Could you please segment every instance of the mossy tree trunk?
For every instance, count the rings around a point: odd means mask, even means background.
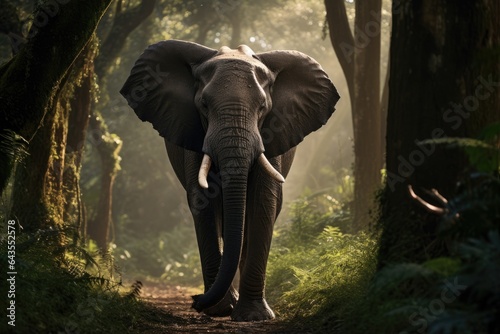
[[[99,198],[94,216],[88,221],[87,232],[88,238],[92,239],[103,253],[107,251],[109,235],[112,219],[112,193],[114,181],[119,170],[120,159],[119,154],[122,146],[122,142],[118,136],[109,132],[101,115],[95,111],[90,120],[90,127],[94,135],[98,134],[98,138],[94,138],[95,148],[97,150],[101,164],[101,181],[100,185]]]
[[[44,1],[34,12],[34,23],[24,46],[16,56],[0,68],[0,134],[12,131],[30,142],[45,118],[45,126],[51,126],[47,120],[55,120],[55,115],[46,115],[55,110],[55,95],[60,88],[64,78],[73,63],[91,37],[100,19],[112,0],[89,0],[85,1],[56,2],[49,14],[44,6]],[[0,150],[0,160],[7,161],[2,164],[7,168],[0,172],[0,192],[3,192],[12,169],[12,156]]]
[[[84,138],[89,111],[91,89],[93,82],[93,74],[92,65],[96,52],[96,45],[94,41],[88,44],[73,65],[71,70],[61,85],[60,91],[56,94],[53,108],[46,113],[43,124],[33,137],[28,147],[28,154],[17,168],[12,196],[13,200],[12,214],[24,227],[26,231],[34,231],[55,226],[60,226],[64,223],[73,224],[79,223],[79,211],[74,210],[79,201],[79,175]]]
[[[354,154],[355,158],[354,171],[355,186],[354,191],[353,216],[353,230],[359,230],[367,227],[370,221],[370,212],[374,207],[375,192],[381,187],[381,176],[380,171],[383,165],[382,132],[380,85],[380,60],[381,40],[380,36],[381,24],[381,0],[355,1],[355,12],[354,33],[351,32],[346,11],[344,0],[325,0],[330,39],[347,81],[348,89],[352,107],[352,115],[354,138]]]
[[[75,85],[73,94],[69,106],[71,110],[68,121],[68,131],[66,148],[65,153],[65,167],[63,177],[63,186],[65,190],[65,196],[64,221],[68,222],[73,221],[81,237],[85,239],[86,221],[85,208],[82,202],[80,187],[80,175],[82,163],[82,158],[87,132],[91,110],[92,101],[94,100],[95,90],[94,60],[97,53],[97,38],[94,38],[91,44],[90,42],[85,57],[79,57],[79,61],[75,65],[76,68],[83,68],[82,72]]]
[[[427,212],[409,196],[408,185],[424,196],[423,189],[435,188],[446,197],[453,196],[461,176],[470,172],[467,161],[460,151],[443,148],[432,144],[422,145],[418,143],[424,139],[448,137],[474,137],[487,124],[500,120],[500,65],[499,61],[500,37],[500,3],[495,0],[460,2],[449,0],[416,0],[410,1],[394,0],[393,5],[393,23],[391,45],[390,90],[387,130],[387,177],[384,193],[381,198],[382,215],[380,222],[382,233],[379,257],[381,265],[396,261],[421,261],[429,257],[446,254],[446,249],[436,236],[439,217]]]

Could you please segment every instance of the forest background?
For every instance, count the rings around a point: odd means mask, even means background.
[[[2,233],[7,232],[12,221],[17,233],[19,262],[29,274],[19,278],[24,309],[23,325],[58,331],[70,318],[81,330],[86,321],[75,315],[73,299],[100,300],[89,304],[95,317],[112,319],[142,307],[136,301],[141,285],[134,283],[126,303],[116,289],[125,281],[159,281],[192,286],[201,285],[200,267],[191,219],[184,194],[168,162],[162,138],[150,126],[139,121],[118,93],[134,62],[146,46],[157,41],[172,38],[194,41],[213,48],[246,44],[256,52],[279,49],[296,49],[313,57],[324,67],[342,97],[330,122],[299,145],[295,163],[285,185],[285,206],[276,228],[267,291],[281,318],[322,320],[318,323],[358,332],[378,328],[380,332],[461,329],[487,331],[495,326],[500,289],[493,279],[498,272],[499,172],[499,30],[500,6],[493,1],[459,5],[444,0],[435,2],[373,1],[178,1],[172,0],[88,1],[85,6],[75,1],[1,1],[0,90],[2,103],[1,149]],[[82,280],[86,288],[61,291],[59,301],[47,305],[51,317],[37,313],[37,301],[59,288],[60,281]],[[445,282],[463,279],[467,290],[448,303],[436,297]],[[444,305],[437,312],[425,313],[436,299]],[[454,105],[465,105],[469,114],[452,109]],[[126,320],[122,326],[136,326],[135,320]],[[478,86],[490,94],[477,96]],[[7,236],[2,235],[2,247],[7,248]],[[54,311],[65,306],[68,314]],[[7,252],[1,261],[11,261]],[[103,322],[103,330],[112,324]]]

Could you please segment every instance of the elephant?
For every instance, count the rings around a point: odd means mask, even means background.
[[[249,46],[241,45],[235,49],[224,46],[217,50],[191,42],[176,40],[165,40],[149,46],[138,58],[120,92],[140,119],[151,123],[164,139],[168,156],[175,173],[186,192],[195,227],[205,289],[203,294],[193,296],[193,308],[210,316],[229,316],[236,321],[254,321],[274,319],[275,315],[267,303],[264,292],[266,269],[274,225],[282,205],[282,185],[291,167],[296,147],[305,136],[323,126],[333,113],[340,97],[331,81],[320,65],[312,58],[298,51],[269,51],[256,54]],[[232,283],[238,269],[240,274],[238,292]]]

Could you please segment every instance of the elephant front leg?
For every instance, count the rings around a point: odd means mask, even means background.
[[[204,284],[204,292],[207,292],[215,280],[220,266],[221,258],[221,248],[219,242],[219,234],[218,229],[220,217],[217,213],[217,199],[210,198],[209,195],[198,189],[194,189],[188,196],[189,205],[194,221],[202,269]],[[213,317],[222,317],[231,315],[238,299],[238,292],[231,286],[223,300],[216,305],[205,310],[204,313]]]
[[[245,235],[245,243],[241,266],[240,267],[241,271],[239,292],[239,300],[231,316],[234,321],[256,321],[274,319],[275,317],[274,313],[266,301],[264,291],[267,262],[270,249],[274,223],[281,208],[282,193],[280,184],[276,181],[267,177],[267,175],[261,171],[256,169],[251,177],[253,180],[248,190]]]

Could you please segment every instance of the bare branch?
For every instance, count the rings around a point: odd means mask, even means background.
[[[448,204],[448,200],[443,196],[435,189],[431,189],[431,191],[435,197],[436,197],[440,200],[441,200],[443,204]]]
[[[328,24],[330,40],[346,78],[351,102],[354,101],[354,61],[346,56],[346,52],[351,49],[354,50],[354,38],[350,28],[345,6],[344,0],[325,0],[326,15]]]
[[[446,210],[443,208],[438,207],[431,204],[427,202],[417,195],[416,194],[413,189],[411,185],[408,185],[408,189],[411,197],[418,201],[425,208],[429,211],[436,214],[441,215],[445,214]]]
[[[130,33],[136,29],[153,11],[157,0],[142,0],[141,4],[132,9],[124,10],[121,6],[121,1],[118,2],[117,7],[117,13],[109,34],[103,43],[100,50],[100,55],[96,58],[95,65],[95,71],[101,79],[107,67],[114,61],[125,44],[126,40]]]

